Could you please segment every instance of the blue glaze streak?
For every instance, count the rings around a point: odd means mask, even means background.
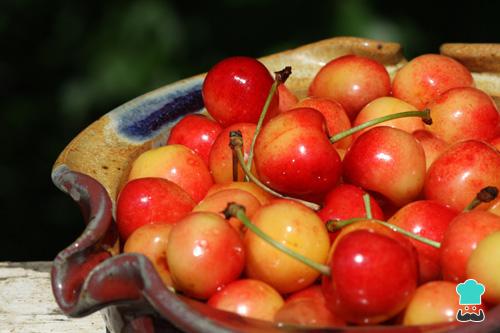
[[[138,106],[131,109],[119,116],[119,123],[117,127],[118,133],[131,139],[138,140],[146,140],[155,136],[160,129],[186,115],[201,110],[204,106],[201,92],[202,84],[198,83],[185,89],[181,89],[170,91],[166,95],[146,100]]]

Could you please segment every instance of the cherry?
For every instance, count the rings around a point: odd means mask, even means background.
[[[245,264],[245,255],[240,235],[218,214],[207,212],[195,212],[188,215],[178,222],[171,230],[167,247],[167,260],[175,288],[194,298],[208,299],[221,287],[235,280],[240,276]]]
[[[174,286],[172,280],[169,270],[166,257],[166,251],[169,237],[172,226],[171,224],[146,224],[134,231],[124,244],[123,253],[140,253],[146,256],[153,264],[157,272],[166,286],[170,287]]]
[[[208,190],[213,184],[213,179],[206,165],[200,157],[192,150],[182,145],[168,145],[143,152],[133,163],[129,175],[129,180],[147,177],[159,177],[167,179],[177,184],[189,194],[195,202],[199,202],[206,194]]]
[[[208,305],[218,309],[231,312],[236,313],[244,317],[248,317],[262,320],[273,321],[275,315],[279,309],[283,306],[284,302],[282,297],[277,291],[267,284],[259,280],[249,279],[242,279],[230,283],[214,294],[207,302]]]
[[[367,104],[376,98],[389,95],[391,90],[390,78],[388,73],[384,66],[376,61],[366,57],[351,54],[337,58],[329,62],[321,68],[314,78],[309,88],[309,96],[328,98],[338,102],[345,108],[347,114],[351,120],[355,118],[358,112]]]
[[[350,323],[365,324],[373,324],[382,322],[394,316],[402,310],[410,300],[417,286],[418,267],[414,252],[393,238],[367,230],[357,230],[349,233],[339,239],[337,244],[333,251],[329,265],[331,269],[331,276],[323,276],[323,289],[327,302],[327,306],[336,314]]]
[[[452,209],[433,201],[424,200],[416,201],[404,206],[391,217],[388,222],[400,227],[413,233],[438,242],[442,241],[444,234],[453,218],[459,213]],[[438,279],[441,277],[440,254],[440,250],[436,248],[411,238],[410,241],[415,247],[418,255],[419,269],[419,279],[420,283]]]
[[[397,206],[402,206],[417,198],[423,188],[425,176],[425,157],[423,149],[411,134],[399,129],[383,126],[371,128],[361,135],[351,146],[343,159],[343,175],[350,182],[370,191],[376,191],[384,196]]]
[[[415,138],[422,146],[423,150],[424,149],[426,161],[426,169],[427,171],[432,164],[450,145],[444,141],[436,136],[431,132],[427,130],[415,130],[412,134]]]
[[[216,122],[203,115],[196,114],[192,114],[184,117],[172,128],[168,139],[167,144],[182,144],[196,152],[203,160],[208,167],[209,161],[209,155],[213,144],[218,135],[222,131],[222,127]]]
[[[322,291],[321,286],[316,284],[308,287],[299,291],[295,292],[291,294],[287,297],[286,302],[289,302],[300,299],[306,299],[310,298],[326,303],[326,300]]]
[[[467,262],[466,271],[467,278],[472,278],[483,284],[485,288],[484,300],[492,304],[500,304],[500,230],[490,234],[478,242],[477,247],[472,252]]]
[[[393,96],[403,100],[415,106],[419,109],[423,109],[427,104],[446,91],[452,88],[459,87],[469,87],[473,85],[473,79],[469,70],[464,66],[452,58],[435,54],[426,54],[414,58],[397,72],[393,80],[392,87]]]
[[[237,169],[237,179],[233,179],[233,154],[229,145],[230,141],[229,135],[231,131],[240,131],[243,139],[243,149],[245,160],[247,160],[251,145],[252,138],[256,129],[256,125],[252,123],[237,123],[223,129],[214,143],[210,154],[209,161],[210,170],[216,183],[225,183],[238,180],[241,181],[244,179],[244,173],[240,166]]]
[[[456,291],[456,284],[448,281],[432,281],[418,287],[405,310],[403,321],[403,325],[422,325],[448,322],[452,322],[456,320],[456,314],[459,308],[459,297]]]
[[[427,199],[435,200],[445,205],[447,205],[457,210],[461,210],[465,208],[471,199],[475,197],[476,193],[486,186],[491,186],[500,187],[500,153],[484,142],[473,140],[469,140],[457,143],[448,149],[432,164],[427,173],[425,181],[424,193]],[[487,209],[490,205],[482,205],[477,209]]]
[[[305,107],[312,108],[320,112],[325,117],[328,135],[334,135],[351,128],[351,122],[348,117],[345,110],[340,103],[326,98],[310,97],[299,101],[294,108],[301,108]],[[349,147],[352,142],[352,137],[349,136],[333,144],[335,148],[346,149]]]
[[[298,103],[298,99],[286,86],[286,85],[282,83],[277,86],[277,88],[279,99],[279,108],[280,112],[286,111],[292,108]]]
[[[184,190],[174,183],[162,178],[140,178],[128,182],[120,192],[117,199],[116,208],[116,221],[118,230],[121,238],[125,240],[137,229],[146,224],[159,223],[174,224],[192,210],[196,203],[191,198]]]
[[[251,194],[258,200],[261,205],[267,204],[274,197],[266,192],[253,182],[249,182],[237,181],[238,182],[217,183],[212,186],[207,193],[207,197],[217,192],[232,189],[237,189],[245,191]]]
[[[225,59],[218,63],[209,70],[203,84],[202,93],[205,106],[210,115],[224,127],[237,123],[257,123],[271,87],[274,81],[271,75],[265,66],[256,59],[248,57],[231,57]],[[270,119],[278,110],[278,99],[274,97],[268,115]]]
[[[311,298],[304,298],[291,301],[287,301],[284,306],[279,309],[274,318],[274,320],[279,326],[294,325],[299,325],[303,327],[337,327],[346,325],[345,321],[331,312],[323,301]]]
[[[324,224],[313,211],[299,203],[293,201],[280,199],[260,208],[253,216],[252,221],[255,227],[277,242],[318,263],[325,263],[327,258],[329,243],[328,235]],[[248,277],[264,281],[281,293],[290,293],[304,288],[312,284],[321,273],[309,267],[279,250],[274,248],[253,231],[247,230],[244,237],[245,250],[247,255],[246,268],[246,273]]]
[[[450,143],[455,143],[459,141],[473,139],[488,141],[495,136],[500,117],[496,106],[492,98],[482,91],[478,89],[470,87],[460,87],[451,89],[445,92],[432,101],[428,106],[432,113],[433,123],[427,127],[428,129],[442,139]]]
[[[341,169],[340,157],[328,140],[325,127],[325,119],[321,113],[311,108],[301,108],[284,112],[269,121],[262,129],[255,145],[255,163],[258,175],[263,183],[275,190],[289,195],[302,197],[314,195],[323,195],[339,181]]]
[[[500,217],[488,212],[479,210],[473,210],[473,211],[461,213],[455,217],[446,230],[441,246],[441,263],[443,279],[455,282],[463,282],[466,278],[466,270],[467,262],[471,254],[479,242],[488,235],[496,231],[500,231]]]

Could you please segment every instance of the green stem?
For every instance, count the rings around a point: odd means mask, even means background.
[[[432,122],[430,115],[430,110],[427,109],[422,111],[407,111],[388,115],[370,120],[357,126],[351,128],[347,130],[334,135],[330,137],[330,142],[333,143],[340,141],[346,137],[364,129],[378,124],[384,122],[395,119],[410,117],[421,117],[426,124],[431,124]]]
[[[371,219],[369,220],[380,224],[394,231],[416,240],[428,245],[436,248],[440,248],[441,244],[440,243],[422,236],[413,233],[387,222],[375,219]],[[348,225],[358,222],[363,221],[367,221],[367,218],[354,218],[340,221],[332,220],[327,222],[327,229],[331,232],[336,231]]]
[[[493,186],[489,186],[484,188],[479,191],[474,199],[464,208],[463,212],[467,212],[470,211],[476,207],[480,204],[489,202],[493,200],[497,197],[498,193],[498,189]]]
[[[254,233],[259,237],[272,246],[293,258],[314,269],[325,275],[330,276],[331,272],[330,267],[316,262],[291,249],[279,242],[275,240],[265,233],[259,228],[251,222],[245,213],[245,209],[243,206],[233,203],[229,203],[227,207],[224,211],[225,218],[235,217],[241,221],[245,226],[248,229]]]
[[[373,218],[372,213],[371,207],[370,198],[369,194],[365,193],[364,195],[363,193],[363,200],[366,213],[366,217],[367,219],[371,219]]]
[[[253,136],[247,161],[246,165],[250,170],[252,165],[255,145],[258,134],[259,134],[270,105],[279,84],[284,83],[291,74],[291,67],[287,66],[282,70],[275,73],[275,79],[271,87],[257,123],[256,129]]]

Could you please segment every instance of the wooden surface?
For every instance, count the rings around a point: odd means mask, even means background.
[[[95,313],[84,318],[69,318],[61,312],[54,299],[50,283],[50,277],[51,262],[30,262],[22,263],[0,262],[0,333],[14,333],[55,332],[59,333],[72,332],[84,333],[89,332],[106,332],[104,321],[100,313]]]

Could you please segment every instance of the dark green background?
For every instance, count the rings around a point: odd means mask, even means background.
[[[0,121],[1,172],[0,195],[1,210],[0,260],[49,260],[77,237],[84,227],[76,205],[52,185],[50,175],[52,163],[71,138],[98,117],[122,103],[159,86],[208,70],[212,64],[225,57],[235,55],[260,56],[333,36],[346,35],[370,37],[403,43],[407,58],[426,52],[436,52],[442,42],[500,42],[499,1],[440,2],[436,1],[296,1],[232,0],[203,2],[147,0],[143,1],[71,1],[3,0],[0,5]]]

